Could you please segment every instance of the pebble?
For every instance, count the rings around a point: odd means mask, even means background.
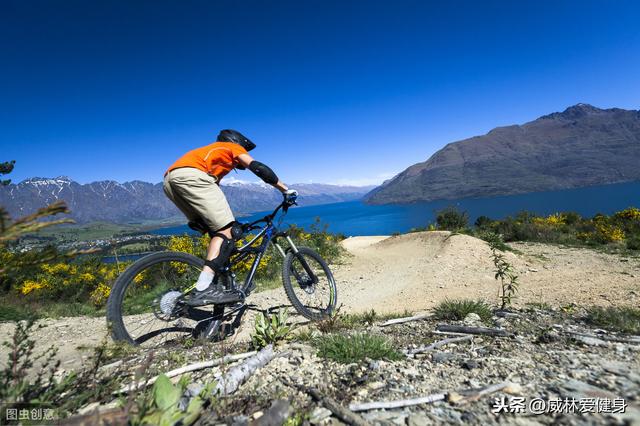
[[[451,353],[439,352],[434,352],[431,357],[432,361],[435,363],[444,363],[453,359],[457,356],[456,355]]]
[[[409,415],[408,420],[408,426],[426,426],[431,425],[434,423],[433,422],[429,417],[424,414],[420,413],[417,413]]]
[[[323,407],[316,407],[311,413],[309,419],[309,423],[316,425],[321,423],[325,420],[329,418],[332,414],[331,411]]]
[[[481,322],[481,319],[479,315],[473,312],[468,314],[467,314],[463,321],[465,325],[472,325]]]
[[[466,369],[469,370],[471,370],[479,367],[480,365],[478,361],[474,360],[470,359],[472,360],[466,360],[462,362],[461,366]]]

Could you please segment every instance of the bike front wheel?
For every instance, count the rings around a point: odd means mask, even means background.
[[[337,301],[337,290],[335,281],[330,269],[325,260],[315,251],[306,247],[299,247],[297,253],[289,252],[283,263],[283,284],[288,298],[296,310],[305,317],[314,321],[323,319],[331,315],[335,309]]]
[[[173,342],[178,343],[183,337],[196,336],[200,324],[213,316],[212,312],[190,308],[182,303],[183,295],[197,280],[203,265],[203,260],[186,253],[172,252],[160,252],[143,257],[127,268],[115,282],[107,303],[107,321],[110,326],[114,340],[127,342],[131,344],[153,347]]]

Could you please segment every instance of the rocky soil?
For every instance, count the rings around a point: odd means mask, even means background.
[[[448,232],[437,231],[408,234],[392,237],[355,237],[344,240],[343,244],[350,254],[340,265],[332,265],[338,288],[338,300],[343,313],[358,313],[373,309],[379,313],[425,312],[445,299],[458,298],[484,299],[496,303],[499,284],[495,281],[490,249],[484,241],[465,235],[452,235]],[[623,305],[640,306],[640,258],[618,256],[588,249],[563,247],[534,243],[513,243],[512,247],[518,251],[504,254],[519,276],[520,288],[514,304],[522,308],[528,303],[545,303],[555,307],[570,305]],[[39,350],[54,345],[59,347],[59,357],[65,367],[74,368],[89,354],[81,348],[94,346],[109,338],[104,318],[75,317],[42,320],[37,323],[42,327],[33,334]],[[279,288],[251,295],[249,301],[257,310],[289,304],[284,291]],[[237,342],[248,341],[254,312],[248,313],[234,338]],[[9,335],[13,327],[12,323],[0,323],[0,335]],[[6,349],[0,346],[0,360],[5,357]]]
[[[261,424],[259,418],[268,414],[274,400],[284,399],[288,414],[303,417],[311,424],[339,424],[343,421],[308,394],[311,387],[345,407],[359,402],[400,400],[444,393],[443,400],[389,410],[369,410],[358,413],[366,423],[396,425],[453,424],[620,424],[640,421],[640,345],[636,340],[623,341],[613,333],[593,328],[582,322],[582,305],[638,305],[640,292],[640,259],[588,250],[519,242],[505,256],[520,276],[521,283],[513,314],[497,317],[482,325],[473,315],[464,321],[470,326],[498,327],[508,333],[508,337],[475,336],[470,340],[447,344],[425,353],[395,361],[367,359],[353,364],[341,364],[319,357],[316,345],[324,336],[313,326],[292,315],[294,338],[276,348],[281,355],[253,376],[233,397],[219,399],[198,422],[202,424]],[[453,336],[436,333],[438,321],[429,315],[433,306],[448,298],[481,298],[496,303],[498,289],[487,243],[471,237],[440,232],[425,232],[392,237],[356,237],[343,241],[351,255],[340,265],[333,265],[338,285],[341,315],[369,311],[398,315],[406,311],[427,314],[426,319],[381,328],[380,322],[355,324],[355,329],[335,331],[342,333],[366,332],[385,336],[401,352]],[[101,372],[128,382],[139,365],[147,363],[145,375],[153,375],[195,362],[250,350],[250,335],[253,323],[251,312],[233,336],[220,343],[195,342],[190,348],[170,347],[155,349],[152,362],[145,362],[150,352],[143,349],[117,354]],[[108,337],[104,318],[64,318],[38,321],[41,328],[34,332],[37,352],[53,344],[58,347],[62,370],[77,369],[91,353],[90,349]],[[627,413],[577,413],[546,412],[536,416],[527,405],[537,397],[557,408],[557,398],[598,398],[605,402],[624,399]],[[258,310],[287,303],[283,289],[251,295],[251,301]],[[232,366],[225,365],[192,373],[193,382],[212,382]],[[495,400],[510,404],[525,403],[525,412],[492,414]],[[470,392],[507,381],[508,387],[468,402]],[[4,336],[11,334],[12,324],[0,324],[0,333]],[[0,360],[7,356],[5,347],[0,349]],[[80,411],[85,413],[96,407],[94,403]]]
[[[341,364],[318,356],[317,341],[326,337],[313,327],[296,330],[292,341],[278,345],[277,350],[281,355],[256,373],[231,397],[221,399],[201,417],[198,424],[256,424],[276,400],[286,400],[289,416],[297,414],[311,424],[344,424],[339,418],[309,394],[309,388],[313,388],[345,408],[361,402],[402,400],[444,393],[444,400],[401,408],[368,410],[357,413],[366,423],[382,425],[479,424],[640,424],[640,338],[633,343],[614,341],[621,338],[614,333],[591,328],[563,311],[532,310],[515,312],[505,317],[495,317],[487,324],[481,324],[472,313],[460,325],[497,327],[509,333],[509,337],[475,336],[470,340],[447,344],[425,353],[394,361],[365,359],[359,362]],[[408,350],[455,336],[436,333],[436,328],[440,322],[430,317],[426,319],[382,327],[380,322],[370,324],[364,323],[342,333],[372,333],[385,336],[400,350]],[[250,349],[246,343],[232,346],[217,344],[181,351],[159,350],[148,374],[154,374],[204,359],[222,355],[221,351],[237,353]],[[593,412],[579,413],[581,409],[588,410],[590,398],[620,402],[624,399],[625,413]],[[192,380],[201,383],[212,382],[230,369],[231,365],[193,372]],[[141,352],[115,368],[120,376],[127,377],[143,361],[147,353]],[[483,396],[475,401],[465,401],[464,395],[504,381],[510,385],[500,391]],[[524,408],[521,412],[495,413],[499,401],[514,411],[520,402]],[[529,405],[535,400],[544,401],[543,413],[532,411]],[[574,399],[576,407],[563,409],[561,405]],[[601,401],[600,411],[612,411],[611,406]],[[550,412],[550,404],[566,412]],[[575,332],[598,337],[583,337]]]

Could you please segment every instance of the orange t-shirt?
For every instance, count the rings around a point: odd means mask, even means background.
[[[247,154],[247,151],[239,144],[228,142],[216,142],[209,145],[191,150],[178,159],[167,171],[167,173],[177,168],[184,167],[192,167],[203,171],[208,174],[217,178],[218,182],[237,165],[237,157],[242,154]]]

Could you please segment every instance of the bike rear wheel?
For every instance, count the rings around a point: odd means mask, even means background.
[[[337,300],[337,290],[335,281],[330,269],[325,260],[315,251],[306,247],[299,247],[297,253],[289,252],[283,263],[283,283],[287,296],[295,309],[302,315],[311,320],[320,320],[332,314],[336,306]]]
[[[174,252],[160,252],[143,257],[127,268],[118,278],[114,284],[107,305],[107,320],[112,329],[112,335],[115,341],[125,341],[131,344],[155,347],[165,344],[176,343],[187,337],[196,337],[204,322],[210,325],[213,314],[211,310],[189,308],[181,302],[183,293],[196,282],[203,266],[203,260],[186,253]]]

